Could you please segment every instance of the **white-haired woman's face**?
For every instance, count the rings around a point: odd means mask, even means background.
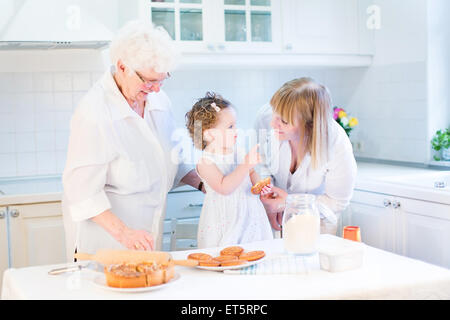
[[[134,78],[132,74],[132,77],[135,84],[134,89],[136,100],[142,101],[146,99],[148,94],[152,92],[159,92],[164,81],[167,79],[168,75],[167,73],[158,73],[152,70],[148,70],[146,71],[134,71]]]
[[[129,99],[136,101],[141,102],[146,100],[149,93],[155,92],[159,92],[163,83],[170,75],[167,73],[158,73],[151,69],[138,71],[133,70],[124,66],[119,66],[119,70],[123,73],[122,93]]]

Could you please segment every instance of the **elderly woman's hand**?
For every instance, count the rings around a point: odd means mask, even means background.
[[[127,248],[131,250],[137,250],[152,251],[154,248],[154,242],[153,238],[151,234],[144,230],[137,230],[126,228],[122,234],[121,234],[117,240],[121,243]]]
[[[287,199],[287,192],[277,187],[270,185],[272,193],[263,193],[260,195],[260,199],[264,206],[270,223],[273,229],[280,231],[281,229],[283,213],[286,197]]]
[[[95,222],[101,226],[115,239],[128,249],[133,250],[144,250],[149,251],[154,249],[154,241],[152,235],[148,232],[144,230],[137,230],[129,228],[116,216],[109,210],[106,211],[92,218],[91,219]]]

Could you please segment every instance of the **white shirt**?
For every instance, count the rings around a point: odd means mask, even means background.
[[[272,176],[273,184],[289,193],[310,193],[316,195],[319,208],[324,205],[336,213],[342,211],[347,207],[352,196],[356,178],[357,167],[350,140],[341,126],[336,121],[331,121],[330,130],[329,158],[327,162],[317,169],[313,169],[311,165],[311,155],[307,153],[296,171],[292,175],[290,171],[291,163],[291,149],[288,141],[278,141],[274,136],[270,124],[272,117],[272,108],[268,103],[258,113],[255,126],[259,136],[260,150],[262,154],[262,164],[259,171],[262,176]]]
[[[167,194],[193,167],[178,163],[176,144],[171,138],[175,127],[169,98],[163,91],[149,94],[144,112],[144,119],[132,110],[115,83],[111,72],[107,71],[81,101],[74,113],[71,122],[71,132],[69,141],[66,166],[63,173],[63,209],[67,238],[68,260],[72,256],[75,246],[79,252],[95,253],[99,248],[125,248],[101,227],[89,219],[109,209],[130,228],[144,230],[153,234],[157,250],[161,247],[163,221]]]

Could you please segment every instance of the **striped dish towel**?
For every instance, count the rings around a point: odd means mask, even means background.
[[[310,272],[312,269],[316,269],[318,266],[318,259],[317,255],[303,257],[299,256],[284,255],[284,256],[275,257],[266,259],[259,263],[240,269],[226,270],[222,271],[227,274],[254,275],[283,274],[302,274]]]

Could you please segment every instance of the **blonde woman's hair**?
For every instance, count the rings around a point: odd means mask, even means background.
[[[270,102],[274,112],[280,115],[282,119],[290,124],[304,129],[304,136],[301,142],[305,144],[305,151],[311,153],[312,166],[315,170],[328,161],[329,126],[332,119],[331,110],[332,103],[330,94],[327,88],[310,78],[302,78],[292,80],[286,83],[275,93]]]

